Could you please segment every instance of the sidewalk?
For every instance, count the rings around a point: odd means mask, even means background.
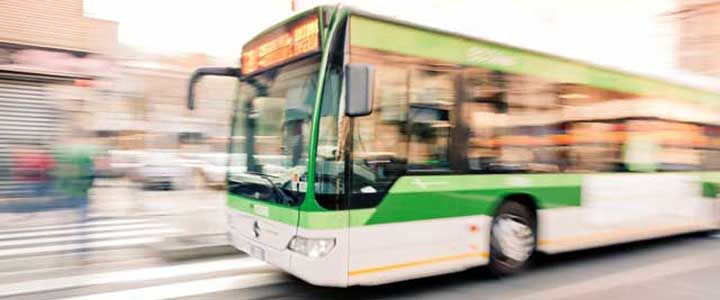
[[[163,241],[146,245],[146,247],[166,259],[181,260],[232,254],[236,256],[239,252],[228,244],[226,234],[225,192],[211,189],[163,191],[142,191],[126,180],[98,180],[91,191],[89,216],[92,221],[134,219],[142,219],[167,225],[178,231],[164,237]],[[41,226],[50,226],[72,224],[78,220],[77,209],[38,210],[21,212],[0,211],[0,230],[20,230]],[[13,201],[26,199],[1,199],[0,205]]]
[[[93,219],[118,218],[130,218],[153,217],[181,229],[188,235],[210,235],[225,234],[226,229],[225,200],[225,192],[210,189],[194,190],[159,191],[142,191],[126,179],[98,179],[90,194],[90,208],[89,217]],[[76,209],[59,207],[44,209],[34,205],[29,206],[24,209],[9,209],[22,204],[23,200],[29,203],[45,201],[40,199],[22,199],[0,198],[0,229],[7,229],[35,225],[47,225],[73,223],[76,219]]]
[[[38,226],[58,225],[74,223],[78,219],[77,214],[74,210],[57,210],[55,211],[34,212],[18,213],[0,213],[0,229],[4,230],[11,229],[20,229],[25,227]]]

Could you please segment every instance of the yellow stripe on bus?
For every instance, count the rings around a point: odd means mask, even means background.
[[[619,241],[636,239],[648,236],[663,236],[686,232],[690,232],[709,229],[711,226],[708,224],[690,224],[688,225],[682,225],[670,226],[657,229],[633,228],[608,231],[579,236],[573,236],[549,240],[545,239],[541,239],[537,242],[539,246],[562,245],[580,245],[586,243],[600,243],[612,241]]]
[[[689,226],[675,227],[670,227],[657,230],[619,230],[583,236],[578,236],[553,240],[539,240],[538,245],[576,244],[579,243],[633,237],[640,237],[644,234],[668,234],[676,232],[687,232],[706,228],[706,227],[694,225]],[[420,260],[402,263],[354,270],[347,273],[350,276],[355,276],[383,272],[426,265],[471,258],[489,258],[489,252],[472,252],[463,254],[447,256],[443,256]]]
[[[348,272],[348,276],[354,276],[382,272],[425,265],[445,262],[463,259],[480,257],[484,258],[488,258],[489,254],[486,252],[471,252],[473,253],[468,253],[456,255],[436,257],[422,260],[389,265],[355,270]]]

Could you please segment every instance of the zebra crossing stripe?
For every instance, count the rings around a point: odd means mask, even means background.
[[[4,257],[24,255],[34,255],[46,253],[67,251],[87,249],[106,248],[128,246],[136,246],[150,244],[162,241],[162,237],[145,237],[141,238],[122,239],[105,241],[95,241],[82,244],[66,244],[46,246],[36,247],[15,248],[0,250],[0,258]]]
[[[69,298],[59,299],[60,300],[123,300],[132,299],[155,300],[162,300],[200,295],[205,294],[229,290],[245,289],[275,284],[284,282],[288,280],[288,276],[281,274],[251,274],[247,275],[231,276],[213,279],[199,280],[181,283],[163,285],[113,292],[109,292]]]
[[[4,240],[25,238],[55,235],[71,235],[83,233],[100,232],[105,231],[118,230],[147,229],[168,226],[160,223],[148,223],[144,224],[113,225],[110,226],[98,227],[83,227],[77,224],[75,228],[55,230],[40,231],[6,234],[0,234],[0,240]]]
[[[40,274],[57,271],[62,271],[67,272],[87,270],[89,265],[75,265],[71,264],[63,265],[61,266],[57,266],[40,268],[26,269],[20,271],[6,272],[0,272],[0,280],[7,278],[11,278],[19,276],[24,276],[30,274]],[[158,263],[162,260],[151,257],[145,257],[143,258],[126,260],[110,261],[108,262],[92,263],[92,268],[101,268],[120,267],[128,265],[143,263],[147,264]]]
[[[179,265],[155,267],[91,274],[19,282],[0,285],[0,297],[4,297],[22,294],[43,292],[87,286],[117,283],[137,282],[210,273],[228,271],[236,271],[257,272],[274,270],[274,268],[263,262],[249,257],[217,260],[208,262],[192,263]],[[144,297],[129,297],[123,299],[147,299]]]
[[[168,234],[180,232],[179,230],[168,228],[159,228],[157,229],[140,230],[128,231],[108,232],[92,234],[85,234],[80,231],[76,235],[56,237],[38,238],[15,240],[6,240],[4,241],[0,240],[0,247],[9,247],[24,246],[36,244],[59,243],[73,241],[94,240],[103,239],[122,238],[144,236],[150,236]]]
[[[0,234],[9,233],[17,233],[34,231],[49,230],[58,229],[75,228],[79,227],[77,223],[67,223],[69,224],[54,225],[40,226],[30,227],[19,229],[18,228],[12,229],[6,229],[0,230]],[[100,225],[115,225],[126,224],[141,223],[148,222],[148,219],[121,219],[117,220],[106,220],[92,221],[84,223],[83,225],[88,227]]]

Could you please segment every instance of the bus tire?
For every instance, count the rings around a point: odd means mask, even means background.
[[[537,226],[536,215],[533,209],[517,201],[510,200],[501,204],[498,208],[491,224],[489,261],[488,266],[490,272],[496,276],[505,276],[517,273],[525,269],[530,263],[534,255],[537,244]]]

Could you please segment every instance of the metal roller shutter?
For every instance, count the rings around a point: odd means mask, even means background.
[[[4,79],[0,79],[0,196],[11,196],[14,189],[20,183],[12,181],[13,152],[22,147],[29,147],[49,150],[62,131],[61,112],[52,98],[48,84],[41,82]]]

